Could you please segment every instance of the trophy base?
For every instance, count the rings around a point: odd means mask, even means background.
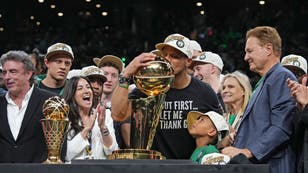
[[[45,164],[63,164],[63,163],[60,159],[56,160],[52,160],[48,159],[42,163]]]
[[[112,154],[108,156],[108,159],[112,159],[110,160],[117,159],[128,159],[132,160],[139,159],[152,159],[165,160],[165,158],[160,152],[152,150],[140,149],[119,149],[121,150],[116,150],[112,152]]]

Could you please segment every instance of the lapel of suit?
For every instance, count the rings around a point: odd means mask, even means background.
[[[1,134],[3,134],[3,137],[8,139],[9,141],[14,142],[15,140],[10,129],[10,127],[8,121],[7,108],[7,104],[8,104],[6,99],[4,95],[3,97],[0,97],[1,101],[0,99],[0,130],[2,131]]]
[[[252,96],[249,101],[244,113],[243,116],[242,120],[246,118],[244,117],[248,117],[247,116],[252,109],[253,106],[257,99],[260,94],[260,92],[262,89],[264,85],[266,79],[264,78],[260,83],[256,89],[255,90]]]
[[[276,70],[279,65],[279,63],[278,63],[275,65],[265,74],[264,79],[263,79],[255,90],[250,100],[249,101],[247,106],[244,112],[242,120],[244,120],[250,112],[252,110],[253,106],[255,103],[260,94],[260,92],[264,86],[264,83],[265,85],[267,79],[271,73]]]
[[[36,111],[36,109],[43,109],[36,106],[38,106],[37,102],[38,103],[41,98],[39,96],[38,91],[34,85],[34,88],[29,100],[26,111],[25,112],[21,127],[18,135],[17,140],[19,139],[19,138],[22,134],[27,126],[29,122],[32,118],[33,116],[38,116],[36,115],[35,115]]]

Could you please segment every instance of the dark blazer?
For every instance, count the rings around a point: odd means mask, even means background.
[[[290,90],[286,83],[286,79],[289,78],[293,80],[296,80],[295,76],[289,71],[283,67],[278,63],[269,70],[263,78],[263,80],[254,92],[251,97],[244,113],[242,121],[239,127],[235,141],[234,146],[240,148],[246,148],[250,150],[255,157],[255,163],[266,163],[270,164],[271,172],[274,173],[295,173],[295,154],[292,149],[291,144],[291,138],[293,130],[293,122],[295,107],[295,100],[291,97]]]
[[[296,151],[297,157],[297,173],[308,173],[308,106],[306,106],[303,110],[298,112],[295,116],[295,136],[293,141],[294,143],[294,147]]]
[[[33,92],[30,98],[24,117],[17,139],[15,140],[12,134],[8,123],[7,112],[7,101],[4,95],[0,96],[0,163],[41,163],[47,159],[47,149],[42,128],[40,121],[43,118],[42,107],[46,99],[50,98],[53,94],[44,90],[34,87]]]

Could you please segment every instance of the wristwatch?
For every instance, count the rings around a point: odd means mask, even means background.
[[[120,87],[128,89],[129,85],[130,85],[131,79],[130,77],[125,77],[121,74],[120,73],[119,78],[118,82],[119,80],[119,85]]]

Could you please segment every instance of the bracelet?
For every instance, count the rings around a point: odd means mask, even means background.
[[[129,88],[129,84],[127,83],[119,83],[119,87],[127,89]]]
[[[102,131],[101,129],[102,136],[108,136],[110,133],[107,127],[104,127]]]

